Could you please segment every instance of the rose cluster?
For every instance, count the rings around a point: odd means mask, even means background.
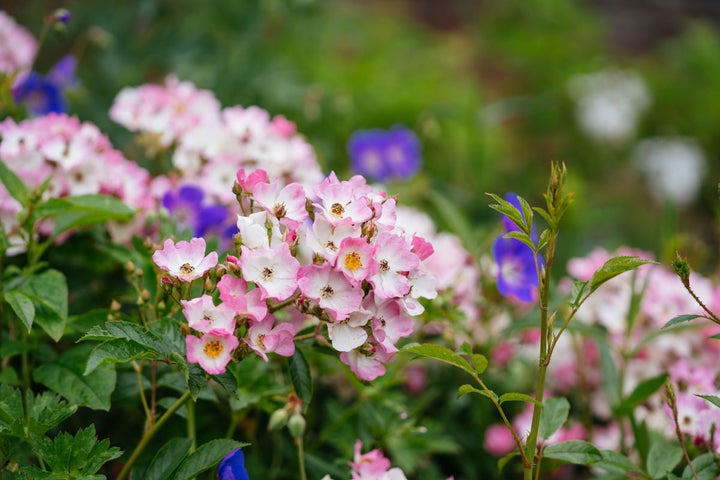
[[[286,356],[294,354],[293,337],[308,318],[316,318],[327,327],[328,342],[340,353],[340,357],[360,379],[371,380],[385,373],[385,365],[398,350],[396,343],[414,331],[413,317],[424,311],[419,298],[433,298],[437,295],[435,280],[422,262],[433,254],[433,246],[421,236],[410,234],[396,223],[396,200],[382,192],[376,192],[360,175],[342,182],[332,173],[310,189],[295,181],[285,185],[278,181],[269,181],[267,172],[259,169],[249,173],[242,169],[237,172],[235,190],[242,212],[237,217],[237,235],[238,257],[231,256],[215,278],[220,304],[209,295],[185,301],[183,312],[193,333],[187,337],[188,360],[199,363],[209,373],[223,372],[239,342],[236,334],[243,331],[242,340],[246,346],[265,359],[270,352]],[[153,256],[154,262],[178,282],[187,282],[204,276],[219,262],[216,251],[205,256],[205,242],[201,237],[188,242],[167,242]]]
[[[152,200],[148,195],[150,176],[146,170],[124,157],[122,153],[114,149],[107,138],[95,125],[64,114],[51,114],[17,123],[9,117],[0,124],[0,157],[5,165],[11,170],[30,188],[37,188],[49,180],[43,198],[60,198],[68,196],[88,194],[103,194],[117,197],[133,209],[145,209],[150,207]],[[17,215],[21,209],[20,204],[10,196],[4,186],[0,185],[0,218],[13,245],[18,249],[22,249]],[[45,225],[46,234],[49,226]]]

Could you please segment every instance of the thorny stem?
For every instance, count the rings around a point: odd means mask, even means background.
[[[689,468],[695,480],[699,480],[698,475],[694,468],[685,444],[682,432],[681,432],[679,424],[677,406],[675,400],[676,396],[672,385],[668,380],[665,385],[666,387],[667,403],[672,412],[676,436],[679,442]]]
[[[186,392],[164,413],[152,427],[152,428],[145,433],[118,475],[117,480],[121,480],[127,476],[135,462],[152,438],[158,431],[190,397],[190,392]]]

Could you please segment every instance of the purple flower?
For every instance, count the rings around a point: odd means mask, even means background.
[[[12,89],[13,98],[16,103],[24,103],[32,116],[39,116],[51,113],[64,113],[67,109],[64,92],[76,84],[77,80],[74,74],[77,64],[76,59],[71,55],[67,55],[58,61],[45,76],[33,71],[19,77]]]
[[[218,466],[218,480],[249,480],[249,476],[244,464],[244,457],[242,449],[238,448],[228,453]]]
[[[542,257],[534,254],[530,247],[518,240],[499,236],[493,244],[492,249],[493,255],[498,266],[497,288],[502,295],[526,303],[534,302],[539,284],[536,265],[541,267],[544,263]],[[519,227],[503,215],[502,222],[505,232],[519,231]],[[504,199],[517,207],[522,212],[517,196],[513,193],[508,193]],[[533,241],[538,242],[534,226],[530,237]]]
[[[219,233],[225,230],[229,214],[228,209],[221,205],[204,205],[205,194],[201,188],[189,185],[181,186],[176,192],[169,191],[164,194],[162,201],[163,205],[168,211],[175,221],[180,230],[190,229],[195,237],[200,237],[212,232]]]
[[[419,169],[421,165],[421,150],[418,138],[412,131],[400,126],[395,126],[388,130],[377,129],[356,131],[351,137],[347,146],[351,161],[352,171],[377,181],[384,181],[396,179],[407,179],[413,176]]]

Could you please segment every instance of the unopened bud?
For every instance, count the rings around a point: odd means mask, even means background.
[[[285,408],[281,408],[276,410],[271,414],[268,425],[268,430],[274,430],[279,429],[283,427],[288,423],[289,413]]]
[[[121,309],[121,305],[117,300],[113,299],[110,306],[110,310],[114,311],[118,311]]]
[[[289,418],[287,426],[290,433],[293,438],[298,439],[302,437],[304,433],[306,426],[306,421],[303,416],[299,413],[295,413]]]
[[[689,285],[690,269],[688,264],[686,260],[676,253],[676,257],[672,264],[675,272],[680,278],[682,282],[686,287]]]
[[[151,296],[150,292],[146,289],[143,289],[143,290],[140,295],[143,300],[149,300]]]

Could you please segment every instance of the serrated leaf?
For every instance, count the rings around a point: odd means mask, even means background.
[[[682,458],[683,454],[681,447],[675,444],[669,444],[662,440],[652,444],[648,453],[646,464],[648,474],[654,479],[658,479],[663,477],[675,468]]]
[[[579,465],[592,465],[596,462],[602,460],[602,456],[599,450],[589,442],[580,440],[572,440],[548,446],[543,451],[543,457]]]
[[[143,476],[144,480],[169,480],[182,462],[192,446],[192,440],[188,438],[173,438],[163,445],[149,464]]]
[[[705,315],[693,314],[683,314],[673,318],[665,324],[662,328],[666,328],[680,323],[687,322],[693,320],[697,318],[705,318]]]
[[[43,459],[53,474],[62,474],[67,478],[88,478],[99,470],[102,465],[108,461],[119,457],[122,453],[118,448],[109,446],[108,439],[98,442],[94,426],[90,424],[88,428],[79,430],[74,436],[65,432],[61,432],[53,440],[46,437],[40,437],[32,441],[34,451]]]
[[[589,283],[590,293],[594,292],[600,285],[621,274],[635,269],[643,265],[658,263],[632,256],[618,256],[610,259],[603,264],[599,269],[595,271]]]
[[[247,443],[243,443],[227,439],[216,439],[208,442],[201,446],[183,461],[175,473],[174,480],[191,480],[199,474],[214,467],[232,450],[248,445]]]
[[[24,293],[20,291],[12,290],[14,291],[4,292],[4,298],[15,314],[25,327],[30,332],[35,316],[35,310],[32,299]]]
[[[27,395],[27,404],[28,430],[34,434],[41,435],[60,424],[64,420],[70,417],[77,410],[77,406],[69,404],[60,398],[60,396],[53,392],[46,391],[36,396]]]
[[[297,348],[292,356],[288,358],[288,365],[291,380],[296,393],[303,402],[304,407],[308,406],[312,398],[313,390],[312,377],[309,365],[301,350]]]
[[[704,399],[708,401],[714,405],[715,406],[720,408],[720,397],[719,397],[712,395],[706,395],[696,394],[696,396]]]
[[[445,347],[434,344],[420,344],[415,343],[404,346],[401,351],[415,354],[423,357],[430,358],[453,365],[466,371],[471,375],[475,375],[475,369],[471,367],[467,360],[460,355]]]
[[[51,363],[42,365],[34,370],[33,377],[35,381],[42,384],[66,398],[70,402],[81,406],[108,411],[110,407],[110,396],[115,387],[116,373],[113,365],[101,365],[88,375],[82,375],[85,369],[86,361],[92,347],[91,345],[80,345],[67,350]]]
[[[527,230],[521,213],[514,205],[495,194],[491,193],[485,193],[489,196],[498,204],[490,204],[489,207],[505,216],[517,226],[522,231]]]
[[[668,376],[667,374],[662,374],[643,381],[638,384],[630,395],[621,401],[614,410],[615,415],[625,415],[631,413],[634,408],[653,394],[662,386],[663,386]]]
[[[0,181],[5,187],[10,196],[19,202],[24,209],[28,206],[30,198],[30,192],[22,181],[4,162],[0,161]]]
[[[534,243],[530,237],[526,233],[517,231],[510,231],[512,232],[505,233],[502,237],[506,239],[513,239],[521,242],[527,246],[533,251],[535,251],[536,247]]]
[[[34,322],[41,326],[53,340],[58,341],[63,335],[68,316],[68,290],[66,278],[60,271],[49,269],[41,273],[32,275],[24,279],[15,289],[33,301],[35,310]]]
[[[95,340],[102,341],[109,341],[119,339],[124,339],[144,347],[148,350],[156,353],[164,358],[170,357],[173,352],[173,348],[166,342],[154,333],[146,330],[140,325],[134,323],[123,321],[109,321],[101,325],[95,326],[88,331],[79,341]]]
[[[570,409],[570,405],[567,399],[563,397],[552,397],[544,400],[542,404],[543,406],[540,418],[539,429],[539,435],[543,438],[548,438],[558,430],[566,421],[568,417]]]
[[[501,404],[505,402],[512,401],[518,401],[532,403],[536,403],[534,398],[531,396],[523,393],[515,392],[510,392],[500,395],[498,400]]]
[[[19,390],[5,384],[0,384],[0,433],[4,433],[9,435],[13,435],[25,438],[24,425],[24,412],[22,396]]]
[[[125,339],[115,339],[103,343],[94,347],[87,359],[86,365],[83,374],[87,375],[96,369],[100,365],[120,363],[127,363],[139,359],[153,359],[162,358],[157,352],[150,350],[146,347],[135,342],[129,341]]]

